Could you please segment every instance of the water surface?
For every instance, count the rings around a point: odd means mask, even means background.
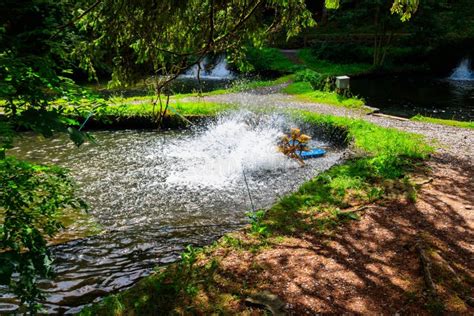
[[[364,98],[368,106],[379,108],[382,112],[387,114],[405,117],[410,117],[419,114],[429,117],[467,121],[474,121],[474,81],[470,80],[459,80],[439,79],[427,77],[405,77],[391,76],[385,77],[355,78],[351,80],[351,89],[353,93]]]
[[[50,313],[76,312],[84,305],[103,295],[129,286],[151,271],[154,266],[175,261],[186,245],[206,245],[226,232],[237,228],[247,221],[245,213],[253,208],[263,208],[270,205],[279,197],[297,188],[301,183],[340,160],[343,151],[329,147],[326,157],[310,160],[304,168],[276,151],[276,143],[280,135],[290,127],[299,125],[280,115],[258,116],[248,111],[224,116],[208,126],[185,131],[107,131],[94,133],[98,141],[97,145],[89,144],[76,148],[64,138],[46,140],[32,135],[25,135],[10,153],[32,161],[53,163],[69,168],[80,189],[80,194],[91,206],[90,215],[105,229],[103,234],[62,244],[52,248],[55,259],[55,280],[43,280],[40,285],[47,293],[46,307]],[[0,313],[15,310],[16,302],[12,296],[3,292],[0,296]],[[315,139],[311,145],[327,147],[331,145]],[[248,181],[251,202],[244,181],[244,174]]]

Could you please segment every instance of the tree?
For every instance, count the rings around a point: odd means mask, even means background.
[[[84,92],[76,85],[70,76],[72,72],[71,46],[78,40],[77,34],[70,31],[58,33],[58,29],[72,17],[69,1],[44,0],[40,1],[29,0],[25,1],[5,0],[0,5],[1,18],[0,23],[0,99],[5,101],[0,105],[3,109],[3,118],[0,122],[1,137],[0,148],[0,157],[4,157],[5,151],[11,143],[14,127],[20,127],[36,131],[47,137],[51,136],[54,132],[67,132],[77,144],[82,143],[87,135],[67,126],[73,124],[77,124],[63,115],[65,107],[57,105],[52,108],[50,101],[63,97],[70,105],[75,103],[84,96]]]
[[[0,3],[0,201],[0,283],[9,285],[22,302],[28,303],[31,312],[38,310],[37,299],[41,297],[41,293],[36,286],[36,277],[41,276],[49,276],[51,259],[47,246],[46,238],[51,237],[62,228],[61,217],[64,210],[69,209],[78,211],[84,209],[84,204],[74,196],[74,186],[64,170],[57,167],[40,166],[20,161],[12,157],[6,157],[6,151],[11,145],[18,128],[33,130],[47,137],[52,136],[54,132],[67,132],[76,144],[82,143],[87,135],[69,125],[78,123],[64,116],[65,106],[50,104],[53,99],[62,98],[72,104],[84,95],[69,76],[71,71],[70,45],[77,40],[77,35],[72,32],[57,33],[60,26],[71,18],[70,4],[66,1],[33,0],[23,1],[5,0]],[[18,278],[13,278],[13,274],[18,274]]]
[[[89,46],[113,49],[114,59],[113,83],[117,85],[126,85],[149,74],[155,78],[154,87],[157,97],[153,104],[159,104],[158,120],[163,117],[161,96],[166,86],[180,74],[193,65],[198,65],[206,56],[224,53],[236,64],[243,68],[245,64],[243,47],[248,44],[259,46],[268,38],[270,33],[285,30],[287,38],[299,33],[304,28],[315,25],[311,12],[307,8],[305,0],[183,0],[179,1],[167,0],[98,0],[79,15],[83,18],[77,22],[90,33],[101,35],[91,42]],[[402,19],[408,19],[416,9],[418,0],[394,0],[392,11],[401,15]],[[339,6],[339,0],[327,0],[325,5],[334,8]],[[84,12],[89,12],[85,17]]]

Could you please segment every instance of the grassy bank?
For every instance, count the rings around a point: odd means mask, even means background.
[[[416,199],[416,189],[409,177],[409,173],[425,158],[432,152],[432,148],[425,143],[422,137],[392,129],[383,128],[361,120],[317,114],[312,112],[292,111],[288,114],[303,122],[317,125],[336,126],[347,130],[353,149],[358,155],[342,164],[335,166],[302,185],[297,191],[282,198],[271,208],[250,214],[250,225],[242,231],[226,235],[213,245],[199,249],[189,248],[181,257],[181,261],[166,267],[158,268],[156,273],[144,279],[130,289],[107,297],[101,302],[83,310],[81,315],[141,315],[164,314],[224,314],[249,313],[253,308],[244,302],[248,297],[258,301],[257,296],[272,286],[257,278],[267,267],[252,263],[252,259],[265,249],[270,249],[290,241],[292,237],[304,234],[314,234],[318,236],[331,233],[338,227],[349,221],[357,220],[360,216],[357,210],[365,204],[401,195],[410,200]],[[231,271],[224,264],[224,257],[231,255],[245,259],[254,278],[248,278]],[[265,302],[265,297],[259,300]]]
[[[420,115],[417,115],[413,117],[412,116],[411,120],[415,121],[431,123],[450,126],[459,127],[463,128],[474,129],[474,122],[472,121],[469,122],[452,120],[443,119],[428,117]]]
[[[289,85],[282,90],[283,92],[288,94],[293,95],[298,99],[304,101],[327,104],[344,107],[351,108],[361,108],[364,104],[363,100],[354,97],[348,98],[340,95],[335,92],[330,92],[317,90],[313,90],[311,84],[307,82],[296,82]]]

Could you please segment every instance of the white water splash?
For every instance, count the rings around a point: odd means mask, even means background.
[[[208,58],[204,58],[199,64],[200,65],[195,65],[186,71],[187,72],[179,77],[181,78],[186,78],[197,79],[199,72],[199,77],[202,79],[220,80],[227,79],[233,79],[235,76],[233,72],[228,69],[228,64],[224,55],[220,55],[211,70],[208,63],[210,63]]]
[[[284,130],[284,121],[281,117],[274,115],[264,119],[258,118],[250,112],[239,112],[234,115],[221,118],[202,132],[171,149],[177,159],[187,161],[180,164],[180,169],[171,173],[167,180],[168,182],[194,184],[210,186],[223,186],[223,184],[241,180],[244,172],[249,173],[281,170],[283,168],[297,168],[298,164],[294,161],[288,159],[277,151],[277,143]],[[185,169],[181,168],[185,165]]]
[[[469,81],[474,80],[474,72],[470,69],[471,64],[470,60],[468,58],[464,58],[460,63],[453,71],[449,79],[452,80],[465,81]]]

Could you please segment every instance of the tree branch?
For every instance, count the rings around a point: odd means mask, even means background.
[[[65,28],[72,25],[76,22],[83,18],[85,16],[97,7],[103,0],[98,0],[88,8],[82,13],[78,16],[74,18],[67,23],[63,25],[58,28],[58,31],[55,35],[54,33],[53,37],[57,35],[57,33]]]

